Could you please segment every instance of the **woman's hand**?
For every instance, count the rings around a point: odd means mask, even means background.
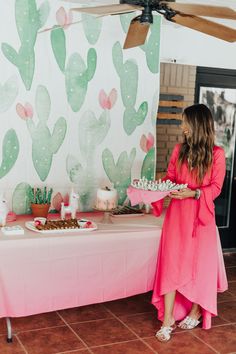
[[[175,191],[170,194],[169,197],[173,199],[179,199],[194,198],[195,196],[195,190],[192,190],[188,188],[185,188],[179,191]]]

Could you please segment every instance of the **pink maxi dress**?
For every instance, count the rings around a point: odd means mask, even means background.
[[[214,199],[220,194],[225,174],[225,156],[222,148],[215,146],[213,152],[213,163],[211,171],[205,176],[201,186],[197,185],[189,171],[185,162],[180,171],[177,165],[177,161],[180,148],[180,143],[174,149],[169,164],[166,178],[179,184],[188,183],[188,187],[192,189],[201,188],[201,195],[199,199],[187,198],[182,200],[172,199],[166,212],[159,249],[156,274],[153,293],[152,302],[158,310],[158,316],[159,320],[163,321],[164,313],[164,299],[163,295],[176,290],[176,296],[174,308],[174,314],[175,320],[182,320],[189,312],[193,303],[199,304],[202,309],[202,317],[203,321],[202,328],[207,329],[211,328],[211,317],[217,315],[217,292],[222,292],[227,290],[228,286],[219,235],[216,225],[214,207]],[[163,200],[152,203],[154,215],[158,216],[162,213]]]

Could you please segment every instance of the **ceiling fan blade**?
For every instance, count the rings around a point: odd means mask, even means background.
[[[134,5],[124,4],[115,4],[111,5],[106,5],[94,7],[89,7],[73,8],[70,10],[75,11],[85,13],[93,15],[114,15],[119,14],[126,13],[138,10],[142,10],[143,8],[144,7]]]
[[[177,14],[173,17],[172,17],[171,21],[184,26],[195,30],[209,35],[229,42],[235,42],[236,40],[236,29],[231,28],[206,19],[195,16],[190,16],[181,14]]]
[[[151,24],[144,23],[146,24],[141,24],[137,18],[137,17],[131,21],[128,32],[126,38],[123,48],[124,49],[126,49],[142,45],[143,43],[144,45],[147,36],[150,25]]]
[[[175,11],[189,15],[202,16],[219,18],[228,19],[236,19],[236,11],[227,7],[214,6],[198,4],[191,4],[177,3],[173,3],[161,2],[161,4],[164,4],[168,6],[168,8],[172,9]]]

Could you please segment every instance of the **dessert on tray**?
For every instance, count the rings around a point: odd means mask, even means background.
[[[81,227],[77,219],[65,219],[63,220],[47,220],[45,224],[36,224],[35,227],[39,230],[47,230],[66,229],[78,229]]]
[[[157,181],[149,181],[144,177],[140,179],[134,179],[132,183],[131,184],[132,187],[143,190],[152,191],[169,191],[178,190],[182,189],[187,188],[187,184],[179,184],[169,181],[171,180],[161,181],[160,179]]]
[[[150,204],[157,201],[162,199],[169,195],[171,192],[182,189],[187,188],[188,184],[178,184],[173,182],[169,180],[163,181],[160,180],[156,181],[149,181],[144,177],[140,179],[134,179],[130,186],[129,186],[127,190],[127,194],[129,198],[132,205],[136,205],[142,202],[146,204]]]
[[[96,209],[103,210],[110,210],[114,209],[117,205],[117,198],[118,200],[117,190],[112,188],[104,187],[106,188],[101,188],[97,190],[96,206]]]
[[[132,214],[139,215],[143,215],[143,212],[139,209],[129,206],[118,206],[118,207],[111,211],[111,215],[115,216],[118,215],[128,215]]]
[[[27,221],[25,224],[26,228],[32,231],[45,234],[55,233],[53,234],[64,233],[76,233],[93,231],[97,229],[97,227],[96,223],[90,220],[84,219],[77,219],[79,220],[72,218],[68,219],[46,220],[46,222],[38,222],[38,220],[31,221]]]

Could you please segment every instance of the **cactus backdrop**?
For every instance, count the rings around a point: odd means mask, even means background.
[[[4,191],[9,205],[17,214],[30,213],[29,198],[29,186],[42,186],[53,187],[53,208],[66,198],[72,186],[80,193],[80,210],[92,210],[97,187],[114,185],[118,191],[120,204],[126,199],[126,189],[133,178],[143,176],[154,179],[155,171],[155,103],[159,90],[159,58],[160,18],[156,16],[145,46],[124,51],[122,47],[129,22],[132,14],[110,17],[96,18],[71,12],[69,2],[59,4],[58,0],[11,0],[0,3],[0,118],[1,122],[0,139],[0,192]],[[53,32],[46,29],[54,27]],[[72,26],[70,22],[79,22]]]

